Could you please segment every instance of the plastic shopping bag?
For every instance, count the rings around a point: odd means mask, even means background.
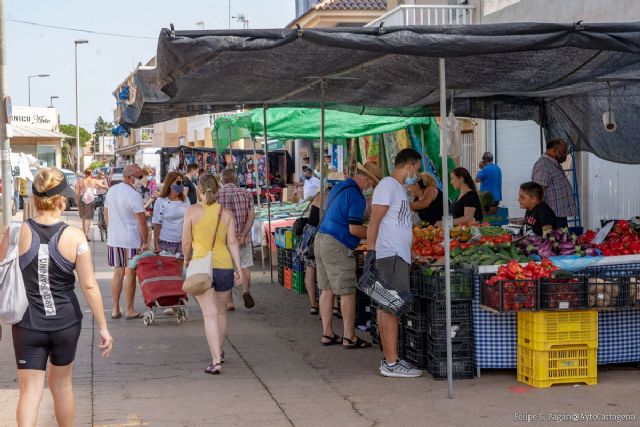
[[[10,232],[10,241],[7,253],[4,260],[0,261],[0,323],[15,324],[21,321],[28,306],[28,301],[22,275],[19,264],[19,254],[18,243],[21,226],[12,226]]]

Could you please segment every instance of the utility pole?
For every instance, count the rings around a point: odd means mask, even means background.
[[[6,88],[6,68],[5,39],[4,0],[0,0],[0,145],[0,157],[3,192],[2,206],[3,210],[3,229],[7,227],[11,224],[12,216],[13,189],[11,172],[10,157],[10,145],[7,133],[9,115]]]
[[[229,0],[228,3],[228,28],[231,29],[231,0]]]
[[[85,44],[89,42],[86,40],[81,39],[74,41],[75,63],[75,89],[76,125],[76,157],[77,155],[76,164],[76,173],[80,174],[80,141],[79,118],[78,95],[78,67],[77,52],[78,44]]]

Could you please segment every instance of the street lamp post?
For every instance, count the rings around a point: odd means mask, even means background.
[[[37,75],[29,75],[28,78],[28,105],[31,106],[31,95],[30,84],[31,78],[37,77],[42,78],[51,76],[48,74],[39,74]]]
[[[50,96],[50,106],[48,107],[53,108],[53,99],[57,99],[60,97],[58,96]]]
[[[80,143],[79,120],[78,95],[78,67],[77,52],[77,48],[79,44],[84,44],[88,43],[88,40],[80,39],[74,41],[75,55],[75,93],[76,115],[76,153],[77,157],[76,162],[76,171],[79,175],[80,171]]]
[[[203,20],[199,21],[195,23],[196,25],[201,27],[202,30],[206,29],[205,28],[205,22],[206,21]]]

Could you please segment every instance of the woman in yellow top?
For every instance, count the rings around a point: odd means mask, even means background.
[[[235,231],[235,222],[233,214],[221,206],[217,201],[219,185],[215,177],[210,174],[206,174],[199,178],[198,188],[203,196],[204,202],[188,207],[185,212],[183,229],[182,246],[185,258],[185,267],[189,265],[190,260],[202,258],[211,250],[212,254],[212,288],[200,295],[195,296],[203,312],[205,331],[212,357],[212,363],[205,369],[205,373],[216,374],[221,374],[221,364],[224,360],[224,353],[222,347],[226,334],[227,325],[226,312],[226,301],[235,281],[239,286],[242,282],[242,276],[240,262],[240,250]]]

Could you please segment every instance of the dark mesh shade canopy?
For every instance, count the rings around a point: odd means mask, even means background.
[[[537,24],[520,23],[494,25],[358,28],[257,30],[173,32],[164,28],[160,34],[157,53],[157,68],[136,70],[134,78],[137,86],[135,100],[122,106],[121,124],[137,127],[177,117],[233,110],[239,105],[249,108],[266,105],[319,106],[319,79],[327,79],[327,108],[394,116],[425,114],[425,106],[432,112],[439,112],[438,57],[446,57],[447,98],[454,97],[454,111],[457,116],[491,119],[533,120],[544,125],[547,138],[560,137],[567,139],[579,150],[589,151],[605,159],[622,163],[640,163],[640,84],[640,24]],[[609,85],[612,93],[611,104],[619,127],[614,133],[605,132],[601,116],[609,107]]]

